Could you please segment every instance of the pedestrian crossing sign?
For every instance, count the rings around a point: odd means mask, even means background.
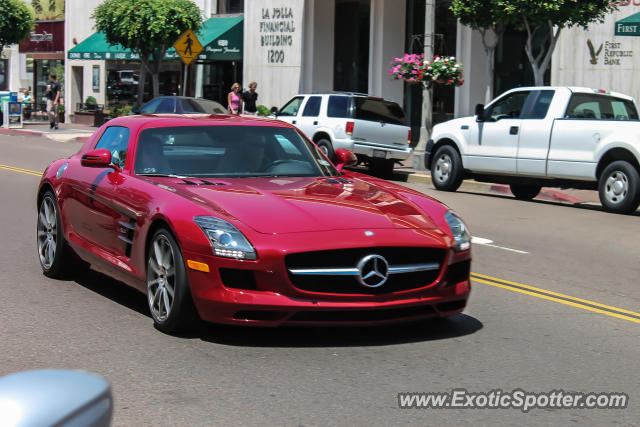
[[[178,54],[182,59],[185,64],[188,65],[201,53],[203,49],[202,45],[194,33],[190,28],[182,34],[179,39],[175,42],[173,46]]]

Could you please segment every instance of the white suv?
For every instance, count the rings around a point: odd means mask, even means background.
[[[373,170],[381,174],[390,174],[393,170],[394,163],[408,158],[412,150],[409,145],[411,138],[411,132],[401,108],[397,103],[363,94],[336,92],[334,93],[301,94],[294,97],[276,113],[277,119],[293,124],[297,127],[319,146],[332,161],[334,160],[334,150],[341,148],[349,150],[356,154],[360,162],[365,163]]]

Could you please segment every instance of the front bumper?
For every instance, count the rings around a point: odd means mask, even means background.
[[[204,263],[210,266],[210,272],[187,270],[192,295],[198,312],[203,320],[218,323],[261,326],[298,325],[354,325],[386,323],[434,317],[443,317],[462,312],[470,293],[470,252],[456,254],[448,247],[443,265],[435,281],[419,288],[395,292],[357,295],[314,292],[302,290],[291,282],[285,262],[285,254],[323,250],[331,247],[331,243],[321,243],[319,247],[309,248],[309,241],[334,242],[333,236],[325,235],[323,239],[312,239],[308,236],[281,236],[280,239],[288,242],[288,250],[262,249],[256,247],[260,258],[255,261],[243,261],[221,258],[196,252],[184,251],[184,258]],[[231,270],[249,273],[253,280],[230,283],[222,272]],[[450,274],[454,269],[449,266],[466,265],[463,273]],[[409,234],[409,231],[400,232],[395,229],[394,234]],[[342,243],[355,244],[346,237]]]

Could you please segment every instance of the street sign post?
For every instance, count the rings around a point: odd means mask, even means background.
[[[186,96],[186,89],[188,70],[189,64],[201,53],[204,48],[192,30],[190,29],[183,33],[173,46],[185,64],[183,86],[183,96]]]

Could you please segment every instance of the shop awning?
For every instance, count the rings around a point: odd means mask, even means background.
[[[615,36],[640,36],[640,12],[615,22]]]
[[[198,56],[198,60],[242,60],[243,34],[243,17],[214,17],[204,22],[197,35],[200,42],[204,47],[203,52]],[[99,32],[92,35],[68,51],[67,59],[106,60],[140,60],[139,55],[133,53],[120,45],[109,45],[103,33]],[[168,49],[165,55],[165,60],[178,60],[179,56],[173,47]]]

